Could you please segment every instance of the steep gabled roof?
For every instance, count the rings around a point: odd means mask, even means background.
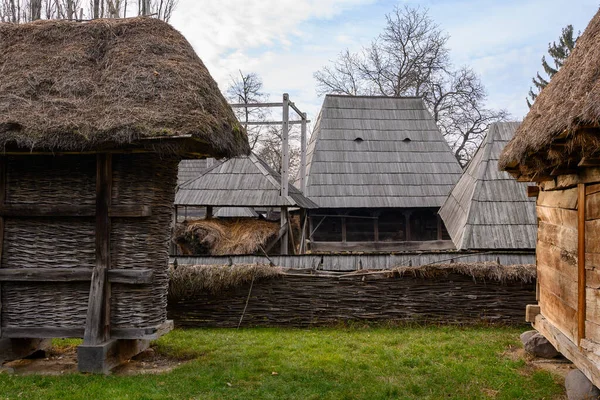
[[[154,18],[130,18],[126,19],[101,19],[83,23],[63,20],[49,20],[23,24],[0,23],[0,148],[13,147],[50,151],[69,151],[100,150],[115,146],[154,146],[164,139],[176,139],[179,146],[187,145],[182,149],[170,143],[170,151],[233,157],[250,153],[246,135],[209,72],[186,39],[169,24]]]
[[[498,171],[498,159],[505,145],[509,142],[519,125],[516,121],[493,124],[481,145],[439,212],[457,249],[526,249],[535,248],[536,244],[537,222],[534,199],[527,197],[526,190],[527,183],[516,182],[507,172]]]
[[[278,207],[282,206],[308,208],[317,208],[316,204],[305,197],[293,185],[289,185],[287,197],[280,197],[281,185],[280,187],[281,177],[268,164],[252,153],[250,155],[231,159],[208,169],[200,176],[181,185],[176,193],[175,204],[181,206],[212,206],[253,207]]]
[[[327,95],[317,121],[308,147],[307,164],[306,196],[323,208],[433,207],[440,207],[451,190],[463,171],[420,98],[375,97]]]

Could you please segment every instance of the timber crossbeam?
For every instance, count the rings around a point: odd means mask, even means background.
[[[92,268],[0,268],[0,282],[90,282],[92,277]],[[153,282],[154,272],[152,269],[110,269],[108,272],[108,281],[112,283],[133,284],[131,285],[145,284],[149,284]]]
[[[3,217],[96,217],[96,207],[93,205],[89,206],[83,205],[73,206],[75,205],[53,205],[5,204],[0,207],[0,216]],[[151,207],[147,206],[110,206],[108,212],[108,217],[125,218],[137,218],[148,217],[152,215]]]
[[[84,335],[84,327],[51,327],[47,326],[33,327],[12,327],[8,326],[3,331],[3,336],[7,338],[80,338]],[[168,320],[161,324],[154,326],[139,328],[111,328],[110,335],[111,339],[126,340],[140,339],[143,340],[155,340],[174,329],[174,325],[172,320]]]

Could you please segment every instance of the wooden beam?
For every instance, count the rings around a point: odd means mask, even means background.
[[[570,175],[577,174],[578,172],[576,168],[565,166],[558,166],[553,169],[549,174],[553,177],[564,175]]]
[[[347,221],[345,216],[342,216],[341,219],[341,227],[342,241],[343,243],[347,242]]]
[[[6,197],[6,156],[0,156],[0,206],[4,205]],[[4,217],[0,216],[0,270],[2,267],[3,246],[4,238]],[[3,336],[2,327],[2,285],[0,282],[0,338],[4,337]]]
[[[111,203],[112,183],[112,156],[108,154],[97,154],[96,192],[96,241],[96,264],[93,270],[91,281],[84,337],[84,346],[91,346],[98,345],[108,340],[110,335],[110,312],[109,308],[110,302],[110,285],[107,281],[107,272],[110,267],[110,234],[111,224],[109,216],[109,208]]]
[[[150,206],[138,205],[121,205],[117,206],[109,206],[109,217],[126,218],[141,218],[148,217],[152,215],[152,210]]]
[[[281,226],[276,237],[272,240],[270,244],[266,247],[265,251],[268,255],[269,252],[282,237],[288,229],[286,224],[285,226]]]
[[[578,187],[578,305],[577,312],[578,320],[577,345],[580,346],[582,338],[585,338],[586,301],[586,282],[585,259],[585,212],[586,214],[585,190],[586,184],[579,184]]]
[[[439,214],[436,214],[437,220],[437,240],[439,241],[443,240],[443,235],[442,220]]]
[[[594,385],[600,386],[600,372],[597,365],[591,358],[594,353],[589,352],[573,343],[563,332],[552,324],[552,323],[540,313],[536,318],[533,327],[537,330],[562,354],[568,359],[591,380]],[[583,343],[588,342],[584,338]]]
[[[367,251],[380,252],[417,251],[455,250],[454,243],[450,240],[445,240],[439,241],[435,240],[433,241],[390,242],[327,242],[311,241],[311,251],[316,252],[363,252]]]
[[[96,206],[66,205],[50,205],[28,204],[5,204],[0,206],[0,216],[7,217],[94,217],[96,214]],[[151,207],[135,205],[136,206],[111,206],[108,211],[109,217],[138,218],[152,216]]]
[[[404,212],[405,220],[405,241],[410,242],[412,239],[411,229],[410,222],[411,222],[410,217],[412,213],[411,211],[406,211]]]
[[[600,158],[597,158],[583,157],[579,163],[578,162],[578,167],[600,167]]]
[[[91,281],[93,269],[88,268],[0,268],[0,282],[87,282]],[[108,281],[113,283],[134,284],[149,284],[153,282],[154,271],[151,269],[112,269],[108,271]]]
[[[43,326],[41,327],[6,327],[6,338],[81,338],[84,334],[84,327],[55,327]],[[139,328],[115,328],[111,330],[110,335],[112,339],[129,339],[156,340],[173,329],[173,320],[168,320],[161,324],[154,326]]]
[[[527,186],[527,196],[530,197],[538,197],[540,192],[540,190],[539,186],[535,185],[537,186]]]
[[[16,360],[25,358],[39,351],[45,351],[49,349],[52,344],[50,339],[42,338],[25,338],[17,339],[5,338],[0,340],[0,366],[4,362],[12,360]]]
[[[528,304],[530,305],[526,305],[526,310],[525,321],[530,323],[534,323],[537,315],[540,314],[540,306],[536,304],[537,305]]]

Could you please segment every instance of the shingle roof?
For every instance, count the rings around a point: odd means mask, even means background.
[[[327,95],[308,146],[306,195],[322,208],[405,207],[440,207],[463,171],[425,106],[421,98],[372,97]]]
[[[238,218],[242,217],[251,218],[258,218],[259,216],[257,212],[253,208],[247,207],[221,207],[215,212],[214,216],[221,218]]]
[[[181,206],[213,206],[278,207],[282,206],[308,208],[317,208],[316,204],[305,197],[293,185],[289,185],[287,197],[280,197],[280,175],[272,169],[269,165],[254,154],[230,159],[205,171],[202,175],[179,186],[175,199],[175,204]]]
[[[536,248],[537,219],[534,199],[527,197],[526,190],[527,183],[516,182],[507,172],[498,171],[498,159],[504,147],[511,139],[520,124],[516,122],[493,124],[477,152],[467,167],[460,180],[452,191],[439,212],[457,249],[517,249]]]
[[[221,161],[210,158],[201,159],[183,160],[179,163],[178,172],[178,177],[177,181],[178,185],[181,185],[189,180],[194,179],[200,176],[204,171],[218,163],[221,163]]]

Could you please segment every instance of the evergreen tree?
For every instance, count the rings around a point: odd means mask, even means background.
[[[548,48],[548,53],[552,58],[554,66],[550,65],[547,61],[545,56],[542,57],[542,66],[548,78],[547,80],[538,73],[532,80],[535,88],[530,88],[528,96],[526,100],[530,108],[540,92],[548,83],[553,76],[562,66],[574,48],[579,37],[579,33],[575,39],[573,25],[569,25],[563,29],[558,41],[558,42],[549,43]]]

